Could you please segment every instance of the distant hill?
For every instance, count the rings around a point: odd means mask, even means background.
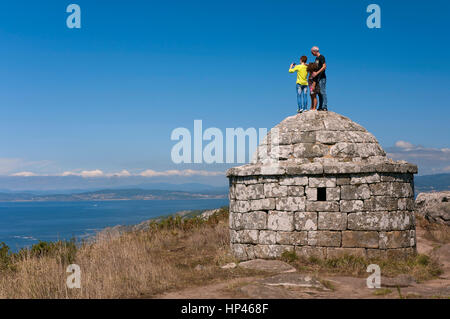
[[[436,175],[431,175],[415,176],[415,187],[416,193],[424,192],[439,191],[450,190],[450,174],[434,174]]]
[[[205,199],[224,198],[227,196],[227,192],[215,190],[200,192],[174,191],[164,190],[127,189],[106,189],[97,191],[68,194],[43,194],[21,193],[0,193],[0,201],[8,202],[17,201],[91,201],[96,200],[100,201],[105,200],[175,200],[198,199]]]

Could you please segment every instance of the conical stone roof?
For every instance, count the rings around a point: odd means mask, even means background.
[[[375,137],[362,126],[339,114],[332,112],[307,111],[287,118],[273,128],[258,147],[250,164],[230,169],[227,173],[228,176],[265,175],[298,174],[346,173],[385,172],[392,172],[417,173],[417,166],[403,162],[394,162],[386,157],[386,153],[379,144]]]

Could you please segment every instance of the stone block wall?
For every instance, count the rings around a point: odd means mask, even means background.
[[[362,173],[327,175],[280,175],[230,176],[230,222],[231,248],[236,257],[241,260],[260,258],[277,258],[286,250],[293,250],[300,256],[315,256],[321,258],[331,258],[349,254],[367,257],[405,257],[416,252],[416,241],[414,211],[414,195],[413,174],[409,173]],[[318,201],[318,192],[325,192],[326,201]]]

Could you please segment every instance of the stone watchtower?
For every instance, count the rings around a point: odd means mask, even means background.
[[[298,256],[329,258],[350,254],[368,257],[405,257],[416,252],[416,243],[414,209],[414,175],[418,166],[404,162],[394,162],[388,158],[374,136],[361,126],[347,118],[336,113],[308,111],[285,119],[270,131],[264,141],[259,146],[251,164],[229,169],[227,173],[230,183],[230,220],[231,248],[236,257],[241,260],[278,257],[286,250],[295,250]]]

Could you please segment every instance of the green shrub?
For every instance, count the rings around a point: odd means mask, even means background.
[[[293,262],[298,260],[298,257],[295,251],[289,251],[287,250],[283,252],[281,256],[281,259],[286,262]]]
[[[0,270],[2,270],[8,268],[11,262],[11,257],[10,248],[3,242],[1,242],[0,245]]]
[[[155,221],[151,221],[149,224],[149,231],[164,230],[184,230],[184,231],[196,229],[204,225],[214,225],[218,224],[221,220],[225,220],[229,217],[228,207],[222,207],[220,210],[212,215],[207,219],[202,218],[200,215],[184,218],[180,216],[169,216],[159,220]]]
[[[74,262],[76,257],[77,247],[74,239],[67,241],[59,241],[53,242],[39,241],[39,243],[35,244],[31,247],[28,252],[33,256],[38,257],[54,257],[58,258],[62,264],[70,264]]]

